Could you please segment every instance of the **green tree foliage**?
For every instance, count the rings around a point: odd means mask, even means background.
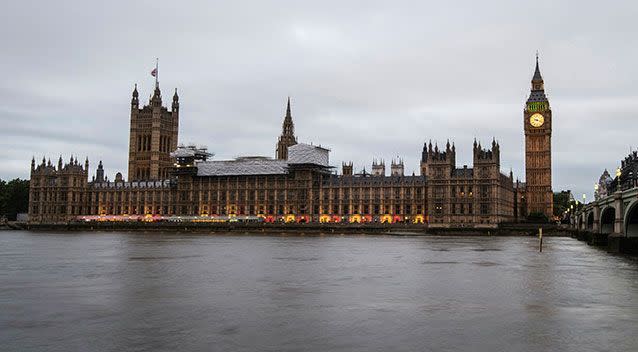
[[[24,213],[28,212],[29,186],[29,180],[22,180],[17,178],[7,182],[0,179],[0,218],[5,217],[10,221],[15,221],[18,213]]]
[[[567,191],[555,192],[553,195],[553,212],[555,216],[562,216],[566,209],[568,209],[570,205],[569,201],[571,192],[569,190]]]
[[[6,185],[6,181],[0,179],[0,221],[2,221],[6,216],[6,200],[5,191],[7,187]]]

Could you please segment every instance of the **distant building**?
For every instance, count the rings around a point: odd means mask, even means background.
[[[233,160],[213,160],[213,155],[204,148],[193,146],[178,146],[179,99],[175,91],[170,112],[163,104],[158,83],[148,104],[140,109],[137,86],[132,93],[128,181],[119,172],[112,181],[106,178],[103,163],[99,162],[94,179],[88,180],[89,160],[82,165],[73,156],[66,164],[59,160],[57,167],[44,159],[38,165],[32,160],[31,171],[29,221],[34,222],[62,222],[74,220],[81,216],[183,216],[250,215],[279,220],[292,218],[298,221],[329,221],[426,222],[433,227],[493,227],[501,223],[523,219],[530,212],[539,211],[551,213],[551,115],[537,64],[532,84],[532,92],[525,108],[526,162],[527,183],[516,182],[511,171],[507,174],[501,173],[500,146],[495,139],[487,148],[475,141],[473,147],[473,165],[457,167],[455,146],[448,141],[443,149],[429,141],[422,149],[419,175],[406,175],[402,158],[393,159],[387,176],[384,160],[374,160],[369,174],[365,169],[355,174],[352,162],[343,162],[341,175],[329,164],[329,150],[321,146],[299,143],[295,135],[290,102],[288,98],[281,134],[276,143],[275,158],[254,156],[237,158]],[[542,123],[536,114],[543,114]]]
[[[30,189],[29,196],[29,222],[53,222],[68,221],[79,215],[91,214],[89,191],[96,183],[89,184],[88,179],[89,160],[85,160],[84,165],[78,163],[77,158],[71,157],[68,163],[63,163],[61,156],[58,161],[57,167],[44,158],[38,166],[33,158],[31,164],[31,176],[29,184]]]

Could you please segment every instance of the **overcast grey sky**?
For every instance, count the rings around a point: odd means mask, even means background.
[[[523,105],[529,93],[536,49],[540,51],[541,69],[553,112],[553,189],[570,189],[591,199],[593,184],[604,168],[614,169],[637,142],[638,78],[638,3],[631,1],[319,1],[21,1],[6,3],[0,15],[3,48],[0,57],[0,178],[28,177],[30,157],[89,156],[92,170],[101,158],[111,179],[117,170],[126,174],[130,101],[133,84],[138,83],[141,100],[146,103],[153,87],[152,70],[156,56],[160,58],[160,86],[167,106],[176,87],[180,95],[180,142],[206,144],[220,159],[249,154],[273,156],[285,109],[286,96],[291,95],[293,117],[299,141],[316,143],[331,148],[331,163],[337,167],[344,160],[353,160],[357,169],[368,168],[374,158],[403,157],[407,173],[417,172],[423,142],[430,139],[443,143],[449,138],[457,143],[457,165],[471,164],[474,136],[485,144],[495,137],[501,142],[501,169],[524,179]]]

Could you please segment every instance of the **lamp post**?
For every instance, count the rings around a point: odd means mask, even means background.
[[[594,184],[594,200],[597,200],[598,196],[599,185],[597,184],[598,183]]]
[[[583,204],[586,204],[586,195],[584,192],[582,196],[583,200]]]
[[[621,190],[621,175],[622,173],[620,168],[617,168],[616,173],[616,174],[618,181],[617,185],[618,189],[617,191],[620,192]]]

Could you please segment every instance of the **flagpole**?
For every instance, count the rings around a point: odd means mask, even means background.
[[[155,76],[156,80],[156,87],[158,87],[158,73],[159,75],[158,66],[158,58],[156,58],[156,72]]]

